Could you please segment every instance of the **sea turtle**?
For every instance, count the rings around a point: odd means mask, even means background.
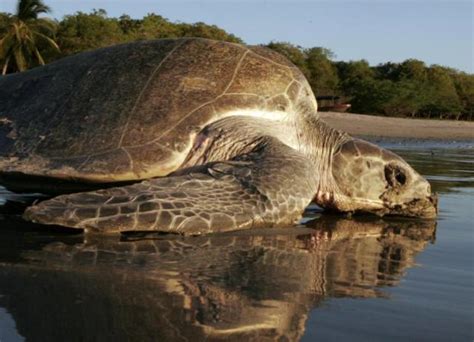
[[[198,234],[263,226],[280,226],[295,223],[312,200],[322,207],[344,212],[366,212],[431,217],[436,216],[436,199],[431,194],[430,185],[404,161],[393,153],[329,127],[318,119],[316,100],[303,74],[283,56],[266,48],[194,38],[134,42],[81,53],[29,71],[0,78],[0,183],[13,190],[70,193],[30,206],[23,217],[34,222],[105,232],[140,231],[156,230],[186,234]],[[85,192],[76,191],[98,188],[104,189]]]

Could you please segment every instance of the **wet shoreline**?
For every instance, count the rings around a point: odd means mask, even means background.
[[[474,141],[474,122],[468,121],[437,120],[427,119],[412,119],[359,114],[351,113],[323,112],[319,112],[321,119],[333,127],[344,131],[355,136],[368,136],[376,138],[389,138],[401,140],[412,139],[450,141]]]
[[[21,220],[20,204],[9,203],[14,207],[1,206],[0,217],[0,342],[34,341],[95,340],[114,341],[173,340],[263,341],[280,339],[290,341],[363,341],[374,340],[393,341],[406,340],[421,341],[472,340],[473,297],[472,231],[474,196],[474,150],[466,143],[412,139],[380,139],[373,142],[395,150],[431,182],[434,191],[440,193],[440,217],[436,220],[355,216],[350,218],[327,214],[311,205],[300,225],[284,229],[251,230],[193,238],[158,236],[97,236],[48,230]]]

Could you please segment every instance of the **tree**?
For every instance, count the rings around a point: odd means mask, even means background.
[[[352,98],[351,101],[351,110],[356,113],[373,114],[381,114],[385,112],[383,106],[391,100],[394,86],[394,82],[387,80],[381,80],[369,78],[361,79],[354,81],[351,91]]]
[[[2,16],[2,21],[7,23],[2,30],[2,37],[0,41],[0,59],[2,62],[2,75],[6,74],[9,71],[24,71],[36,62],[44,66],[45,62],[41,51],[40,44],[45,44],[59,51],[59,48],[54,39],[54,35],[56,30],[56,23],[49,19],[43,18],[39,18],[39,15],[50,11],[49,7],[44,4],[41,0],[20,0],[18,4],[16,14],[9,17]]]
[[[357,79],[374,78],[374,72],[370,66],[367,60],[363,60],[346,62],[340,61],[335,63],[336,68],[338,72],[339,77],[344,80]]]
[[[335,95],[339,80],[336,68],[330,59],[334,57],[334,55],[330,50],[319,47],[312,47],[314,48],[305,49],[304,51],[306,55],[306,65],[309,72],[309,82],[315,94],[322,95]]]
[[[415,117],[426,100],[426,95],[419,87],[417,83],[407,79],[403,79],[397,82],[391,81],[391,87],[387,89],[387,98],[381,106],[380,111],[388,116],[398,116],[402,117],[406,116]]]
[[[430,117],[434,116],[438,118],[458,117],[461,113],[462,109],[461,102],[457,93],[454,82],[449,73],[449,69],[436,65],[434,65],[427,69],[427,81],[426,90],[429,96],[425,104],[421,110],[425,117]]]
[[[408,59],[400,64],[398,70],[399,70],[398,74],[399,80],[411,80],[419,83],[423,83],[427,81],[427,68],[424,62],[414,59]]]
[[[428,67],[422,60],[408,59],[400,63],[389,62],[373,67],[365,60],[343,62],[334,60],[335,56],[330,50],[320,47],[305,48],[286,42],[271,42],[265,46],[285,56],[303,72],[316,95],[335,95],[352,104],[351,111],[361,113],[395,116],[450,118],[469,120],[474,120],[474,75],[461,72],[454,69],[435,65]],[[201,22],[195,23],[172,22],[159,14],[150,13],[140,19],[124,14],[118,18],[108,17],[105,10],[99,9],[89,13],[79,12],[64,17],[59,23],[43,18],[38,18],[40,14],[47,13],[50,9],[40,0],[19,0],[17,14],[0,13],[0,68],[3,74],[20,70],[83,51],[137,40],[188,37],[199,37],[241,43],[241,39],[217,26]]]
[[[380,80],[387,80],[391,82],[391,87],[387,88],[388,95],[385,101],[378,110],[388,116],[407,116],[414,117],[418,115],[421,108],[424,107],[429,99],[427,76],[427,68],[424,62],[414,59],[408,59],[401,63],[394,63],[390,62],[378,65],[375,69],[375,75]]]
[[[357,86],[361,84],[361,81],[369,81],[374,79],[374,72],[366,60],[359,60],[361,61],[340,62],[336,62],[335,65],[340,81],[339,85],[339,89],[344,95],[348,96],[352,96],[354,91]]]
[[[133,19],[129,16],[124,14],[119,18],[109,18],[105,10],[99,9],[89,13],[77,12],[76,14],[67,16],[60,22],[58,32],[58,42],[60,45],[64,56],[96,48],[108,46],[116,44],[139,40],[168,38],[189,37],[198,37],[235,42],[242,42],[240,39],[233,35],[216,26],[199,23],[194,24],[174,23],[163,17],[154,13],[150,13],[141,19]]]
[[[474,75],[462,72],[451,74],[452,79],[453,78],[457,93],[461,102],[462,108],[462,113],[455,119],[474,120]]]
[[[0,37],[2,37],[7,33],[9,25],[12,19],[12,15],[8,13],[4,13],[0,12]]]
[[[59,25],[58,32],[58,42],[61,47],[62,55],[65,56],[92,49],[108,46],[126,41],[124,34],[117,19],[108,18],[106,11],[102,9],[94,10],[90,13],[78,12],[73,15],[65,16]]]
[[[125,35],[129,34],[133,34],[138,31],[141,21],[136,19],[132,19],[129,15],[124,14],[119,17],[119,25],[122,31]]]
[[[202,22],[198,22],[193,24],[174,24],[179,25],[180,31],[179,36],[184,37],[196,37],[212,39],[232,42],[237,43],[242,43],[243,41],[239,38],[214,25],[208,25]]]
[[[135,36],[134,39],[153,39],[170,38],[174,38],[182,36],[181,31],[179,24],[175,24],[171,22],[167,19],[161,16],[154,13],[149,13],[138,22],[137,28],[134,32]]]
[[[387,63],[380,64],[374,68],[375,73],[375,77],[381,80],[384,79],[392,81],[397,81],[400,77],[400,64],[391,62],[387,62]]]
[[[265,46],[283,55],[287,58],[300,69],[307,78],[309,78],[310,74],[307,68],[306,61],[306,56],[303,51],[302,47],[293,45],[293,44],[286,42],[271,42]]]

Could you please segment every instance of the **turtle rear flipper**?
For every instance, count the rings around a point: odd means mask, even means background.
[[[314,165],[303,155],[273,138],[263,140],[252,152],[238,156],[229,161],[221,162],[214,162],[181,171],[176,175],[162,178],[158,178],[127,186],[61,196],[42,202],[27,209],[24,216],[27,220],[39,223],[85,229],[87,231],[110,233],[130,231],[157,231],[193,235],[242,229],[263,226],[274,226],[290,224],[297,220],[314,195],[316,188]]]

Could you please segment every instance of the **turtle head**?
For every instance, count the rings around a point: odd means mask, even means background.
[[[332,156],[332,177],[334,184],[329,195],[325,193],[316,195],[316,203],[323,207],[345,212],[369,212],[379,215],[398,215],[416,217],[434,218],[437,214],[437,196],[431,193],[430,184],[399,156],[389,151],[362,140],[352,139],[343,143],[337,148]]]

